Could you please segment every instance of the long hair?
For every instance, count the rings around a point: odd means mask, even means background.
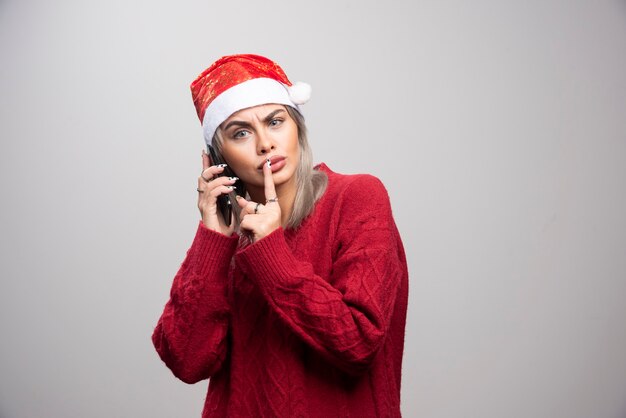
[[[328,179],[325,173],[321,171],[313,169],[313,161],[312,152],[307,140],[307,131],[304,118],[300,112],[290,106],[285,106],[286,111],[296,124],[298,129],[298,139],[300,155],[299,162],[296,172],[296,193],[293,208],[288,218],[286,227],[294,229],[298,227],[302,222],[312,211],[316,203],[321,197],[326,189]],[[215,133],[212,142],[214,148],[219,158],[223,160],[222,151],[223,139],[221,135],[221,129],[218,128]],[[238,227],[240,216],[240,209],[238,205],[233,205],[236,213],[235,219]],[[241,192],[245,195],[245,190]]]

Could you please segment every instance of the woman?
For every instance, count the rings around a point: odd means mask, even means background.
[[[171,295],[152,337],[160,357],[180,380],[190,383],[211,378],[202,417],[400,417],[400,384],[408,285],[407,270],[403,247],[392,216],[388,195],[380,181],[369,175],[340,175],[323,164],[313,168],[304,123],[298,107],[309,98],[306,86],[291,83],[278,65],[264,57],[253,55],[237,55],[220,58],[190,85],[207,143],[226,164],[218,164],[203,153],[203,167],[197,189],[201,220],[192,244],[172,286]],[[235,194],[232,214],[217,202]]]

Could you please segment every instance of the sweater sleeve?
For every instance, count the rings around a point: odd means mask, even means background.
[[[288,246],[281,228],[247,248],[236,256],[237,261],[248,276],[256,282],[270,305],[291,329],[309,345],[339,367],[352,374],[362,373],[369,367],[383,343],[392,317],[395,300],[406,265],[402,261],[399,237],[393,220],[387,192],[379,180],[371,176],[359,176],[334,203],[339,206],[335,247],[336,251],[333,261],[331,277],[319,277],[310,263],[298,260]]]
[[[200,222],[193,242],[181,266],[174,279],[169,299],[152,335],[152,341],[160,357],[178,378],[187,383],[194,383],[207,378],[218,371],[227,353],[227,336],[229,325],[229,306],[227,298],[228,269],[238,241],[236,237],[228,237],[208,229]]]

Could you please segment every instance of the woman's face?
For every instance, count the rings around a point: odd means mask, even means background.
[[[298,129],[295,121],[291,118],[283,105],[271,104],[265,104],[241,110],[232,115],[220,125],[221,135],[223,141],[221,149],[223,157],[229,166],[246,185],[250,192],[263,190],[264,182],[262,166],[269,157],[274,181],[277,188],[284,187],[296,187],[295,175],[299,161]]]

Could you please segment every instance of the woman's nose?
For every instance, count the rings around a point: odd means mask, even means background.
[[[265,132],[258,132],[257,137],[257,150],[258,154],[266,154],[275,148],[271,136]]]

